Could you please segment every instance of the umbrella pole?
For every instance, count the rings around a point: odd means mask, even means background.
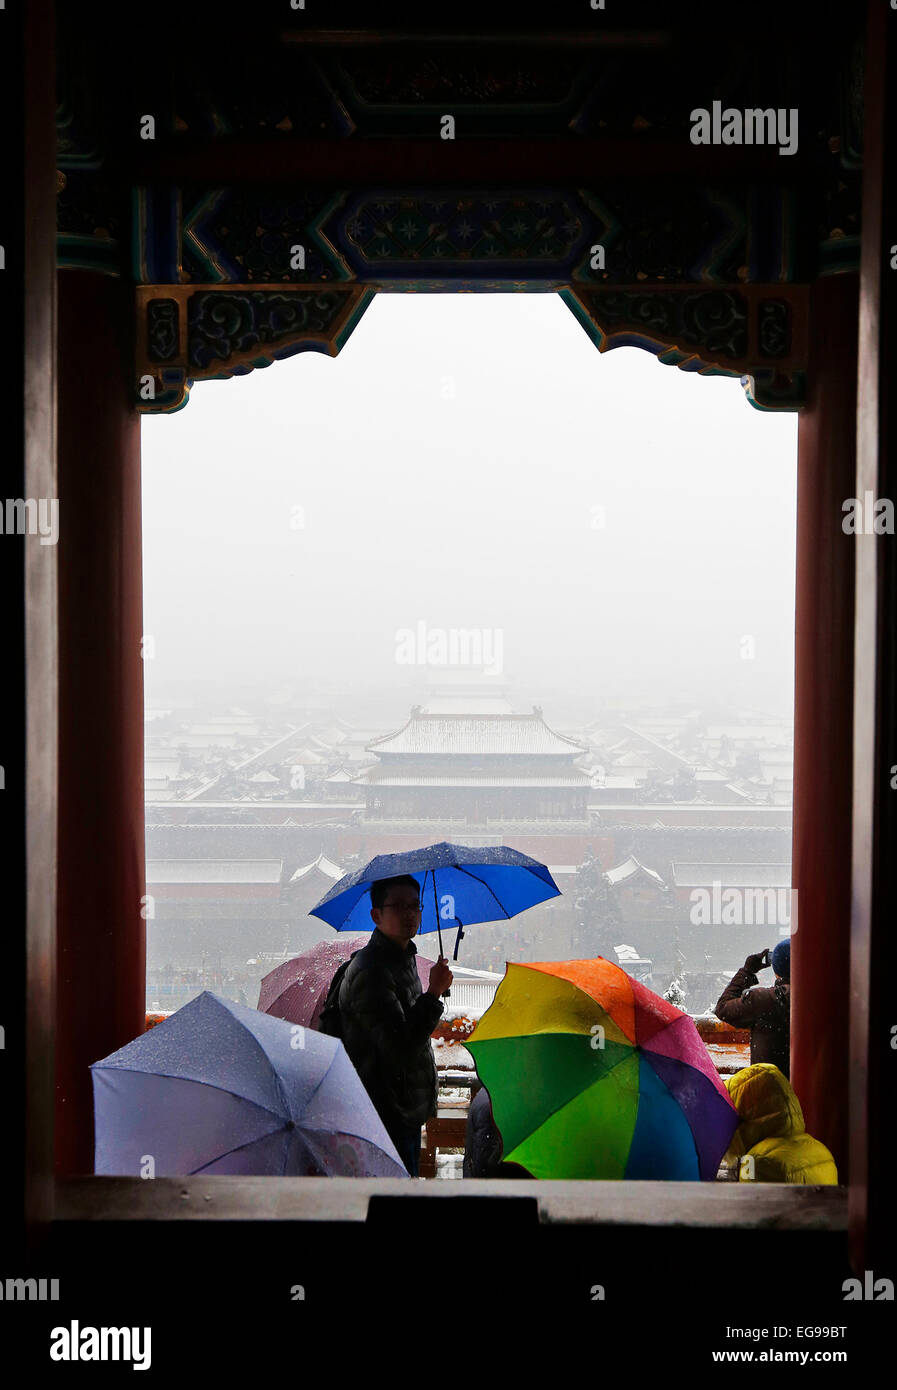
[[[436,891],[435,872],[431,870],[433,877],[433,885],[434,907],[436,918],[439,946],[439,955],[443,956],[443,946],[441,934],[441,929],[438,905],[438,900]]]
[[[433,885],[434,907],[436,914],[437,929],[439,942],[439,953],[440,959],[443,955],[443,948],[441,934],[441,928],[439,914],[437,893],[436,893],[435,870],[432,870],[433,878]],[[446,990],[442,997],[446,998],[450,996],[450,990]]]

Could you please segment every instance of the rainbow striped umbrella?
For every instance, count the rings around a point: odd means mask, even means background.
[[[509,965],[492,1003],[465,1044],[492,1099],[493,1113],[504,1142],[503,1160],[520,1164],[536,1178],[714,1180],[739,1119],[692,1019],[601,956],[592,959]]]

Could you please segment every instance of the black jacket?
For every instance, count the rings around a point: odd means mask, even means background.
[[[780,1069],[786,1078],[790,1078],[790,985],[778,979],[773,987],[758,987],[757,976],[743,967],[735,973],[713,1009],[717,1017],[735,1027],[751,1029],[751,1064],[773,1063]]]
[[[391,1138],[397,1132],[411,1129],[437,1113],[437,1076],[430,1038],[445,1008],[439,998],[423,992],[416,962],[417,947],[411,940],[405,950],[375,927],[369,943],[353,957],[338,990],[343,1044]]]
[[[471,1101],[468,1110],[462,1176],[466,1178],[518,1178],[531,1176],[527,1170],[517,1163],[503,1161],[503,1140],[494,1119],[490,1096],[485,1086],[481,1086]]]

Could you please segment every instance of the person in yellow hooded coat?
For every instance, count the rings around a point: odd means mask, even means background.
[[[803,1113],[798,1099],[789,1081],[774,1063],[757,1063],[724,1079],[732,1102],[741,1118],[723,1162],[729,1168],[738,1168],[739,1180],[746,1181],[838,1185],[838,1174],[833,1156],[826,1146],[806,1132]]]

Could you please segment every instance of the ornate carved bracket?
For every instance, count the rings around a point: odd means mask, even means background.
[[[137,397],[140,411],[170,413],[184,407],[195,379],[221,380],[240,375],[307,350],[336,355],[371,302],[374,291],[364,286],[167,285],[137,287]]]
[[[727,375],[741,378],[751,404],[762,410],[794,410],[806,401],[808,286],[795,285],[745,285],[736,289],[689,286],[619,286],[591,289],[576,287],[561,292],[561,296],[601,352],[620,346],[637,346],[653,353],[662,363],[705,375]]]

